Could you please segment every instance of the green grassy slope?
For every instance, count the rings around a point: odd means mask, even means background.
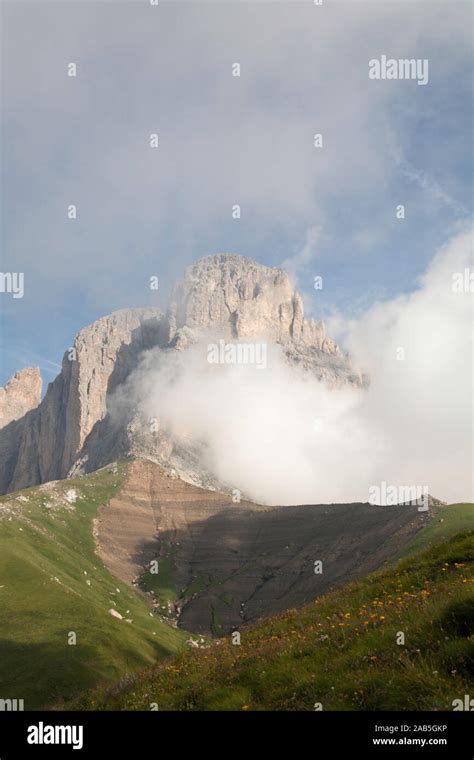
[[[65,699],[102,682],[109,682],[177,650],[182,644],[185,635],[152,616],[146,602],[125,585],[111,576],[95,552],[93,525],[99,506],[107,502],[122,482],[126,465],[118,465],[82,478],[17,492],[0,498],[0,698],[21,698],[25,700],[25,709],[32,709]],[[76,633],[77,645],[67,643],[70,631]],[[118,619],[108,612],[114,608],[124,619]]]
[[[324,710],[452,710],[452,701],[473,693],[474,667],[474,532],[458,535],[417,555],[319,599],[307,606],[264,621],[251,628],[241,628],[241,646],[233,645],[229,637],[212,644],[206,649],[186,652],[147,669],[128,684],[108,692],[96,691],[80,698],[72,706],[77,709],[148,709],[156,702],[161,710],[314,710],[319,702]]]
[[[177,618],[174,609],[174,603],[177,599],[175,584],[175,559],[176,549],[171,545],[167,545],[162,540],[159,564],[159,572],[152,573],[149,569],[139,578],[139,586],[142,590],[152,593],[162,615],[167,618],[172,619]]]
[[[474,504],[470,503],[461,503],[443,506],[438,508],[432,520],[409,541],[397,555],[397,559],[402,557],[411,555],[437,544],[448,539],[459,532],[474,530]]]

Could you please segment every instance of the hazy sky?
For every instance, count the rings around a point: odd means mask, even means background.
[[[21,366],[40,365],[46,382],[54,378],[63,352],[81,327],[118,308],[153,304],[164,307],[168,290],[187,263],[212,252],[243,253],[264,264],[287,267],[303,293],[308,314],[351,318],[380,300],[395,298],[412,291],[437,250],[464,229],[472,204],[471,2],[329,2],[295,1],[226,2],[139,1],[30,2],[2,2],[2,230],[2,271],[25,272],[25,294],[21,300],[1,292],[1,384]],[[429,60],[429,82],[423,86],[412,80],[369,80],[368,61],[381,56]],[[315,292],[311,285],[316,274],[324,276],[324,290]],[[148,289],[150,275],[160,276],[159,294]],[[77,205],[77,220],[66,218],[69,204]],[[405,204],[406,219],[396,219],[396,205]],[[159,133],[159,148],[150,148],[150,133]],[[314,133],[323,134],[323,148],[314,148]],[[232,205],[241,205],[241,219],[232,219]],[[70,62],[77,64],[77,77],[66,76]],[[232,64],[239,62],[242,76],[232,77]]]

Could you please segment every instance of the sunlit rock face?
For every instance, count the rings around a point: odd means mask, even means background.
[[[0,387],[0,428],[3,428],[11,422],[22,417],[29,411],[35,408],[39,405],[41,398],[42,379],[39,368],[32,368],[28,367],[18,371],[8,380],[4,387]]]

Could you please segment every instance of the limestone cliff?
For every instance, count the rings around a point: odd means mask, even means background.
[[[0,433],[0,489],[2,493],[48,481],[66,477],[85,440],[95,424],[106,416],[108,395],[120,384],[135,365],[140,353],[157,343],[161,312],[155,309],[135,309],[120,311],[101,319],[79,332],[71,349],[65,353],[60,374],[49,387],[41,404],[21,418],[6,425]]]

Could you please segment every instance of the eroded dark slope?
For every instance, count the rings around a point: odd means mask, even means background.
[[[277,711],[353,710],[358,711],[443,711],[462,710],[472,691],[474,668],[474,599],[473,594],[474,532],[470,530],[326,595],[305,606],[242,628],[240,645],[235,645],[232,636],[221,638],[203,651],[187,651],[152,667],[122,685],[85,694],[72,705],[72,709],[149,710],[157,703],[160,710],[220,711],[224,710]]]
[[[140,579],[145,588],[154,590],[160,609],[178,620],[179,626],[190,631],[219,634],[228,632],[243,622],[251,621],[301,605],[349,580],[354,580],[377,568],[431,517],[413,506],[377,507],[366,504],[351,504],[268,507],[247,502],[233,503],[228,495],[203,490],[172,477],[152,462],[136,461],[130,464],[124,487],[101,511],[97,529],[99,551],[106,565],[116,576],[130,584]],[[144,573],[147,562],[159,560],[159,574]],[[315,573],[315,564],[322,561],[322,573]]]

